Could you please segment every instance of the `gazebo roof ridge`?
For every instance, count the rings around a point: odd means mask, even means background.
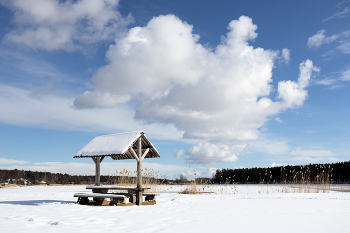
[[[117,135],[123,135],[127,134],[136,133],[144,134],[144,132],[142,131],[132,131],[128,132],[118,133],[103,135],[97,136],[94,138],[99,137],[107,137]]]

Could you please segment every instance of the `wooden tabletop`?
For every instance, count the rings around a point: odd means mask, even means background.
[[[108,194],[98,193],[76,193],[75,192],[74,197],[97,197],[110,198],[127,197],[124,195]]]
[[[111,189],[116,190],[137,190],[137,187],[120,186],[99,186],[89,185],[91,186],[87,186],[86,189],[92,189],[107,190]],[[151,188],[142,188],[142,190],[149,189]]]

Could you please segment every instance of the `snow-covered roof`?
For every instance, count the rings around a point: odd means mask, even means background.
[[[160,157],[159,153],[153,145],[147,138],[145,134],[141,131],[134,131],[136,132],[131,132],[115,134],[99,136],[93,139],[80,150],[75,154],[74,158],[88,157],[101,156],[111,156],[113,160],[131,159],[135,159],[132,155],[130,150],[134,150],[136,152],[137,147],[136,143],[139,137],[143,138],[142,139],[142,152],[149,148],[149,151],[145,158],[153,158]]]

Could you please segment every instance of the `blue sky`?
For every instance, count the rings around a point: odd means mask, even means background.
[[[73,159],[74,154],[96,136],[129,131],[143,130],[159,151],[162,158],[145,160],[144,166],[158,170],[164,177],[173,178],[183,173],[189,176],[194,169],[201,176],[211,176],[211,172],[218,168],[265,167],[289,164],[330,163],[349,160],[350,118],[349,102],[350,59],[350,1],[186,1],[154,0],[150,1],[86,0],[69,1],[47,0],[0,0],[0,169],[14,168],[89,175],[94,173],[93,161],[88,159]],[[101,174],[111,175],[124,168],[136,170],[136,161],[117,162],[107,158],[101,165]]]

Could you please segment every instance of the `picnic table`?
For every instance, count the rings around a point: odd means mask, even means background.
[[[86,189],[91,189],[93,193],[75,193],[73,197],[78,197],[78,203],[81,204],[104,205],[112,205],[127,206],[136,204],[136,197],[138,192],[141,192],[142,197],[145,196],[145,201],[141,201],[143,205],[152,205],[156,204],[155,196],[157,196],[160,194],[152,193],[144,193],[144,190],[151,188],[144,188],[138,189],[137,187],[123,186],[95,186],[91,185],[86,187]],[[88,200],[88,197],[92,197],[93,201],[92,202]],[[129,198],[129,203],[126,203],[126,198]],[[106,198],[112,199],[109,201],[105,201]],[[121,192],[115,192],[119,190]]]

